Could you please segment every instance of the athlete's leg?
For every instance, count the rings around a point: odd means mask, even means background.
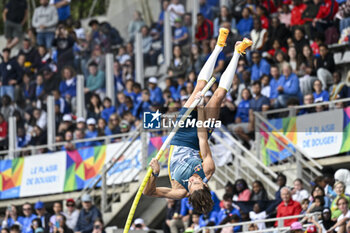
[[[217,89],[214,93],[212,97],[207,104],[205,108],[206,112],[206,118],[217,119],[218,119],[219,114],[221,105],[226,95],[232,84],[233,78],[236,71],[237,66],[240,54],[244,53],[244,50],[251,45],[251,41],[247,39],[244,39],[241,43],[239,42],[236,44],[234,54],[228,66],[222,75],[220,79],[219,87]]]
[[[198,76],[197,83],[195,88],[193,92],[185,104],[184,107],[190,107],[190,106],[194,100],[197,93],[202,90],[210,79],[212,75],[217,58],[225,45],[229,30],[224,28],[221,28],[217,43],[213,51],[201,70]]]

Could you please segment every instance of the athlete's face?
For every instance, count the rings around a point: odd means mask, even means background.
[[[200,177],[192,176],[191,176],[188,181],[188,188],[190,193],[192,193],[197,190],[202,189],[204,184],[201,178]]]

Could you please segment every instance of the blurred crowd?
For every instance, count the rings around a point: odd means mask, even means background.
[[[248,186],[247,182],[243,179],[236,180],[234,184],[228,183],[225,188],[225,193],[220,200],[212,190],[212,198],[214,202],[214,209],[209,213],[200,215],[200,214],[193,212],[193,208],[189,205],[187,197],[179,201],[167,199],[167,214],[163,229],[169,233],[192,232],[204,226],[212,226],[261,220],[276,217],[286,217],[296,215],[312,214],[313,213],[318,216],[287,219],[282,222],[282,227],[290,227],[290,232],[295,233],[307,232],[310,233],[318,233],[349,232],[350,226],[350,194],[349,190],[350,180],[350,171],[346,169],[340,169],[335,172],[329,170],[324,172],[324,176],[317,177],[312,183],[312,188],[311,192],[307,191],[304,186],[304,181],[298,178],[293,181],[293,187],[286,186],[287,182],[287,177],[280,173],[275,181],[279,188],[272,199],[266,191],[262,182],[258,180],[255,181]],[[245,230],[240,226],[231,227],[229,226],[214,230],[216,233],[224,232],[227,233],[264,230],[270,228],[273,233],[275,227],[280,226],[277,222],[262,222],[250,224]],[[301,225],[308,223],[310,226],[305,229]]]
[[[311,233],[340,233],[349,232],[350,224],[350,171],[346,169],[339,169],[335,172],[331,169],[325,169],[322,176],[317,177],[311,182],[312,188],[310,192],[304,187],[304,181],[298,178],[294,180],[292,188],[287,186],[287,177],[281,172],[274,181],[279,188],[273,196],[269,195],[262,182],[257,180],[249,184],[243,179],[236,180],[234,184],[227,182],[223,197],[219,197],[211,190],[214,207],[210,213],[200,214],[194,212],[187,198],[176,200],[167,199],[165,219],[163,223],[163,229],[165,233],[173,233],[192,232],[204,226],[214,226],[249,221],[264,220],[270,218],[317,213],[317,218],[311,217],[292,218],[282,222],[283,227],[289,227],[292,233],[306,232]],[[25,202],[20,208],[9,204],[5,213],[0,215],[1,233],[105,233],[103,220],[99,207],[94,204],[93,199],[90,195],[86,194],[81,197],[81,206],[72,199],[50,203],[37,202],[33,205]],[[215,233],[229,233],[247,231],[257,231],[277,227],[279,222],[263,222],[251,224],[244,230],[241,226],[231,227],[226,227],[215,230]],[[141,218],[135,218],[129,230],[140,230],[149,231],[150,222],[146,222]],[[303,230],[302,225],[307,223],[311,226]],[[63,209],[62,203],[66,206]]]
[[[298,105],[304,105],[343,98],[350,96],[350,91],[336,65],[327,45],[338,42],[342,31],[347,30],[350,23],[349,12],[350,2],[331,0],[260,0],[228,1],[228,5],[220,6],[218,0],[200,0],[200,13],[196,16],[197,22],[192,28],[192,14],[186,10],[185,1],[175,0],[160,0],[162,9],[157,21],[150,25],[145,24],[141,12],[136,11],[128,24],[128,38],[122,38],[117,29],[106,22],[100,22],[94,19],[90,21],[87,28],[82,27],[79,19],[72,19],[70,12],[70,0],[40,0],[40,5],[35,8],[31,21],[31,27],[24,31],[24,26],[28,19],[28,7],[25,0],[9,0],[3,12],[5,32],[7,43],[1,54],[0,74],[1,78],[0,95],[1,99],[0,118],[0,148],[7,149],[8,118],[15,115],[17,124],[17,148],[46,144],[47,111],[46,100],[48,95],[53,95],[55,100],[56,134],[56,142],[69,142],[75,139],[82,139],[128,132],[138,126],[142,119],[143,113],[160,109],[162,113],[177,112],[195,88],[198,73],[215,46],[220,27],[228,28],[230,32],[226,44],[215,65],[214,72],[217,81],[206,95],[208,100],[216,88],[221,75],[233,55],[235,42],[249,36],[253,41],[252,48],[240,58],[232,86],[222,106],[221,119],[226,127],[249,148],[252,144],[254,133],[254,117],[253,112]],[[169,12],[172,31],[173,57],[164,77],[148,77],[144,87],[135,81],[135,62],[134,39],[137,32],[142,33],[142,48],[145,66],[160,66],[164,63],[163,48],[164,13]],[[105,53],[114,53],[115,102],[106,96],[105,79]],[[84,89],[87,115],[84,119],[76,117],[77,106],[76,89],[78,73],[84,74],[85,80]],[[61,149],[74,149],[99,144],[95,142],[75,144],[69,143]],[[324,111],[325,106],[300,111],[296,114]],[[164,89],[159,87],[159,79],[166,77]],[[13,48],[19,48],[19,53],[13,54]]]

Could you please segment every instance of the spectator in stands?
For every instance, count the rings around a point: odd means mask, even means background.
[[[223,206],[218,213],[214,213],[215,221],[216,225],[217,225],[221,222],[228,216],[231,214],[232,215],[234,215],[241,216],[239,210],[235,208],[234,207],[232,201],[232,195],[225,193],[223,197]],[[240,226],[233,227],[235,232],[240,229]]]
[[[21,226],[19,225],[14,224],[16,225],[12,225],[9,231],[11,233],[20,233],[21,231]],[[23,228],[22,231],[23,233]]]
[[[282,6],[279,10],[279,15],[278,17],[281,23],[285,25],[287,27],[289,27],[291,23],[291,12],[289,7],[290,6],[286,4],[282,4]]]
[[[54,5],[57,8],[58,18],[60,22],[64,22],[69,18],[71,17],[70,8],[70,4],[71,0],[50,0],[50,5]]]
[[[16,206],[12,205],[9,205],[6,210],[5,215],[5,216],[2,221],[1,227],[4,228],[9,228],[13,226],[14,225],[21,225],[18,220],[19,216],[18,215]]]
[[[334,72],[335,66],[334,60],[333,58],[333,54],[328,52],[328,48],[326,44],[323,44],[319,45],[320,56],[316,58],[316,65],[317,75],[318,79],[322,82],[322,86],[323,90],[327,90],[329,84],[332,84],[332,72]]]
[[[250,211],[249,214],[249,218],[253,221],[265,220],[267,218],[267,214],[266,211],[261,211],[261,209],[258,201],[257,203],[255,203],[253,207],[253,211]],[[261,230],[266,229],[266,227],[265,222],[259,222],[261,223],[257,223],[258,229]]]
[[[59,218],[58,220],[59,217],[62,213],[62,204],[59,202],[55,202],[53,206],[53,209],[54,213],[50,218],[50,232],[53,233],[51,232],[56,232],[58,231],[54,231],[54,227],[57,226],[57,223],[60,223]]]
[[[6,146],[6,142],[5,138],[6,139],[8,135],[8,124],[5,120],[3,115],[0,112],[0,146],[2,147],[6,147],[7,145]]]
[[[137,11],[135,11],[133,15],[133,20],[129,23],[128,28],[128,32],[129,40],[132,41],[133,41],[135,37],[137,32],[140,32],[140,30],[145,24],[144,20],[142,19],[141,12]]]
[[[237,29],[239,33],[242,37],[246,37],[249,36],[250,32],[253,28],[253,19],[251,16],[251,12],[250,8],[246,7],[247,8],[243,8],[242,13],[242,17],[238,23],[237,25]]]
[[[290,36],[290,32],[283,23],[282,25],[280,21],[278,18],[279,17],[273,17],[271,20],[271,25],[268,30],[268,39],[269,43],[268,47],[271,49],[275,40],[278,40],[280,44],[282,51],[287,44],[287,38],[291,37]]]
[[[88,118],[86,122],[87,124],[87,128],[85,138],[95,138],[97,137],[96,120],[93,118]],[[94,146],[99,145],[101,144],[97,141],[89,141],[86,146]]]
[[[44,45],[47,49],[51,49],[52,43],[54,39],[55,33],[55,28],[58,22],[58,16],[57,11],[55,7],[49,4],[48,0],[40,0],[40,6],[36,8],[35,9],[32,20],[32,24],[35,29],[36,29],[37,35],[37,41],[38,45]]]
[[[236,28],[236,21],[235,19],[230,12],[229,8],[225,5],[220,8],[220,15],[214,19],[213,24],[213,37],[218,37],[219,33],[219,29],[223,22],[229,22],[231,26],[230,31]],[[250,30],[251,29],[253,25],[252,26],[252,21]],[[204,17],[207,18],[212,19],[209,17]],[[248,13],[248,18],[249,16],[249,11]],[[249,25],[245,27],[248,27],[249,29]],[[243,14],[242,12],[242,15],[244,18]],[[237,26],[238,28],[238,25]]]
[[[309,196],[309,195],[308,191],[304,189],[303,185],[303,181],[301,179],[297,178],[298,179],[295,179],[293,183],[294,185],[294,187],[291,192],[293,200],[298,202],[301,203],[301,201],[308,198]]]
[[[92,199],[90,195],[85,193],[82,197],[82,203],[83,207],[79,214],[78,220],[76,225],[75,230],[76,231],[83,233],[89,233],[93,230],[93,226],[94,222],[97,218],[101,218],[102,216],[100,212],[96,206],[92,204]]]
[[[267,97],[263,96],[261,93],[261,82],[259,81],[255,81],[254,83],[253,81],[252,88],[253,96],[254,96],[250,101],[250,110],[254,111],[258,111],[258,112],[262,111],[266,111],[268,110],[270,106],[270,102]],[[252,113],[250,113],[250,117],[249,115],[250,121],[252,121],[251,117],[254,117]]]
[[[312,188],[311,193],[311,195],[309,199],[310,201],[309,206],[309,210],[313,209],[315,207],[314,202],[315,198],[319,196],[323,197],[324,201],[324,203],[323,207],[326,208],[330,208],[331,206],[331,202],[328,196],[325,195],[324,190],[321,186],[316,185]]]
[[[304,1],[298,0],[293,0],[293,6],[294,6],[291,12],[291,24],[290,24],[292,27],[300,25],[302,25],[306,22],[302,19],[302,15],[304,11],[307,7],[307,5],[302,2]]]
[[[17,83],[21,81],[22,77],[21,77],[19,65],[15,59],[10,59],[10,56],[11,50],[7,48],[5,48],[1,51],[3,52],[2,57],[2,62],[0,65],[1,86],[0,89],[0,97],[7,95],[12,99],[10,100],[14,100],[14,87]]]
[[[346,229],[345,228],[350,218],[349,203],[349,198],[346,198],[346,196],[345,196],[338,198],[336,202],[337,208],[337,212],[339,212],[339,216],[337,218],[337,223],[330,228],[327,232],[331,232],[334,230],[337,232],[345,232],[348,230]],[[333,216],[333,212],[332,210],[332,214]]]
[[[337,181],[334,185],[334,191],[335,191],[337,195],[335,199],[332,202],[331,207],[332,215],[331,217],[334,222],[342,213],[342,211],[338,208],[338,204],[337,203],[339,199],[343,197],[347,199],[348,207],[349,209],[350,207],[350,197],[345,195],[345,186],[343,182],[339,181]]]
[[[270,73],[270,66],[268,62],[263,58],[261,58],[261,56],[259,52],[255,51],[256,52],[252,52],[252,59],[253,63],[251,77],[252,81],[256,81],[260,79],[264,74],[269,75]]]
[[[193,71],[196,73],[194,74],[199,74],[200,71],[206,60],[206,58],[204,54],[202,53],[200,48],[198,44],[194,43],[193,43],[191,47],[190,60],[190,66],[189,66],[187,71]],[[176,93],[174,97],[175,89],[174,91],[175,87],[173,86],[167,86],[169,87],[172,94],[173,99],[177,99]],[[169,79],[170,81],[168,81],[169,83],[170,84],[171,79]]]
[[[65,66],[67,67],[64,67],[61,73],[62,79],[61,83],[60,81],[59,90],[61,95],[69,104],[76,96],[76,92],[77,78],[75,77],[75,73],[74,69],[70,66]]]
[[[157,78],[153,77],[150,77],[148,81],[148,88],[150,95],[150,100],[153,106],[154,105],[161,105],[164,101],[162,96],[162,92],[160,88],[158,87],[157,86],[158,83]]]
[[[339,99],[346,98],[347,96],[348,87],[345,84],[341,79],[341,73],[338,71],[334,71],[332,77],[333,75],[333,84],[330,88],[329,94],[330,96],[330,100],[334,100]]]
[[[295,28],[293,36],[292,41],[289,41],[293,43],[296,50],[299,55],[303,53],[303,48],[304,46],[309,44],[309,42],[305,37],[305,33],[303,29],[299,27]]]
[[[179,215],[180,211],[180,201],[169,199],[165,199],[167,200],[167,204],[166,213],[167,211],[165,223],[163,226],[163,228],[164,232],[169,233],[177,233],[182,232],[179,230],[184,228],[184,227],[183,223]]]
[[[53,72],[50,68],[51,67],[45,67],[43,70],[43,78],[44,76],[43,89],[42,98],[43,98],[52,93],[53,90],[58,90],[59,88],[60,83],[60,79],[57,74]]]
[[[23,203],[22,209],[24,216],[22,217],[23,216],[18,217],[18,222],[21,224],[22,228],[22,233],[32,233],[31,225],[32,221],[32,220],[36,218],[36,215],[32,213],[32,208],[30,204],[29,203],[25,203],[24,205]]]
[[[323,227],[327,232],[335,223],[335,222],[331,220],[331,212],[329,208],[325,208],[322,213],[321,220],[322,222],[320,223],[321,227]]]
[[[94,222],[94,226],[92,227],[94,227],[92,233],[105,233],[104,224],[102,219],[101,218],[97,218]]]
[[[233,200],[236,201],[249,201],[251,195],[251,191],[250,191],[246,182],[244,179],[237,179],[234,185],[234,193]]]
[[[34,205],[37,216],[40,220],[41,226],[44,230],[45,233],[48,233],[50,230],[50,220],[51,214],[47,213],[44,203],[40,201],[39,201]]]
[[[287,105],[286,104],[288,100],[292,98],[299,97],[300,93],[299,84],[299,80],[297,76],[293,73],[292,74],[292,69],[290,65],[287,63],[283,65],[282,72],[283,75],[279,78],[277,90],[279,94],[275,102],[274,107],[277,108],[286,107]]]
[[[162,10],[159,15],[157,22],[157,26],[156,27],[158,31],[163,32],[164,21],[165,13],[166,12],[168,7],[170,3],[170,1],[168,0],[164,0],[162,3]]]
[[[171,69],[173,71],[173,75],[176,76],[185,76],[186,72],[188,69],[189,65],[189,61],[182,53],[181,48],[179,45],[175,45],[173,49],[173,57],[170,64],[169,69]]]
[[[55,33],[55,37],[53,41],[52,42],[52,46],[56,47],[57,55],[57,64],[59,69],[63,67],[65,65],[73,65],[74,56],[73,51],[73,47],[75,42],[73,38],[69,35],[68,30],[63,26],[65,25],[60,24],[57,28]]]
[[[53,227],[53,231],[51,232],[58,233],[56,232],[63,233],[74,233],[72,229],[69,228],[66,224],[66,217],[62,214],[58,214],[56,217],[56,223]]]
[[[262,28],[262,24],[260,20],[259,19],[255,19],[254,21],[254,25],[253,29],[250,34],[250,36],[253,42],[251,49],[253,51],[255,50],[262,51],[268,39],[268,34],[266,29]]]
[[[286,186],[287,181],[287,177],[283,174],[281,173],[279,173],[277,177],[277,185],[279,186],[279,190],[275,192],[275,198],[276,202],[280,203],[282,201],[281,197],[281,193],[280,193],[282,188]]]
[[[187,29],[188,28],[182,25],[182,20],[181,18],[177,18],[176,20],[175,18],[175,26],[173,36],[173,43],[174,45],[178,45],[182,46],[186,44],[187,44],[189,38],[189,34]]]
[[[213,24],[210,20],[205,18],[201,13],[198,13],[197,16],[197,20],[195,36],[195,40],[196,42],[200,42],[204,40],[210,40],[213,35]]]
[[[179,0],[171,0],[171,4],[168,6],[167,11],[171,14],[169,15],[170,21],[171,26],[174,26],[175,19],[176,19],[183,16],[185,13],[185,9],[183,5],[181,4]]]
[[[338,8],[339,6],[337,1],[327,0],[325,0],[323,4],[319,7],[319,10],[316,16],[317,17],[313,19],[313,26],[316,27],[317,31],[321,32],[325,32],[327,28],[333,25],[333,23],[332,21],[335,15],[338,11]]]
[[[41,220],[39,218],[35,218],[35,220],[34,218],[31,225],[32,231],[32,233],[34,233],[41,232],[41,233],[45,232],[41,223]]]
[[[250,197],[250,201],[266,201],[268,200],[268,196],[264,186],[263,185],[261,181],[257,180],[255,181],[254,181],[252,185],[252,189]]]
[[[99,70],[98,71],[98,67],[97,63],[93,62],[92,61],[89,65],[89,76],[88,76],[86,81],[86,85],[85,90],[84,88],[85,93],[89,93],[93,92],[97,93],[101,93],[103,92],[102,89],[104,87],[105,81],[105,75],[103,71]]]
[[[139,230],[148,231],[149,229],[142,218],[138,218],[136,219],[135,219],[131,227],[130,226],[130,230]]]
[[[140,102],[135,106],[133,115],[137,118],[142,120],[144,112],[150,112],[151,110],[152,103],[150,99],[150,92],[148,89],[144,89],[142,92],[142,101]]]
[[[246,135],[251,131],[249,123],[249,115],[250,103],[251,95],[249,89],[246,88],[242,90],[242,95],[241,93],[242,100],[237,107],[237,109],[235,119],[235,124],[228,128],[241,139],[245,141],[249,141],[250,140],[249,136],[247,139]]]
[[[11,49],[12,48],[17,45],[20,40],[22,37],[23,31],[22,33],[22,28],[26,22],[28,18],[28,13],[27,2],[24,0],[11,0],[5,5],[2,16],[3,16],[4,28],[4,32],[6,40],[7,40],[6,47]]]
[[[108,126],[105,129],[105,134],[108,135],[116,134],[120,133],[120,129],[119,125],[120,121],[119,116],[115,113],[111,115],[108,122]]]
[[[106,97],[105,98],[103,101],[103,106],[104,108],[102,112],[101,113],[101,117],[107,122],[112,114],[116,112],[116,110],[114,106],[112,106],[112,102],[110,98]]]
[[[313,93],[314,99],[314,103],[321,102],[329,101],[329,95],[327,91],[326,90],[322,90],[322,82],[319,80],[315,80],[313,86],[315,92]]]
[[[282,217],[295,215],[299,215],[301,211],[302,210],[299,202],[294,201],[291,197],[291,191],[286,187],[285,187],[281,189],[281,196],[282,202],[278,205],[277,210],[277,214],[276,216],[277,218]],[[284,226],[289,226],[294,222],[298,220],[296,219],[287,219],[289,220],[284,220]],[[276,227],[278,223],[276,221],[275,225]]]

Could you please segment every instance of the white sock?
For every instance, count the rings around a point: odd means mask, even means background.
[[[198,80],[204,80],[208,82],[212,76],[214,68],[217,58],[222,50],[224,48],[217,45],[216,45],[213,51],[204,65],[201,70],[198,76]]]
[[[232,84],[233,80],[236,70],[239,58],[239,53],[235,51],[233,56],[228,66],[220,78],[219,87],[223,88],[227,91],[229,90]]]

